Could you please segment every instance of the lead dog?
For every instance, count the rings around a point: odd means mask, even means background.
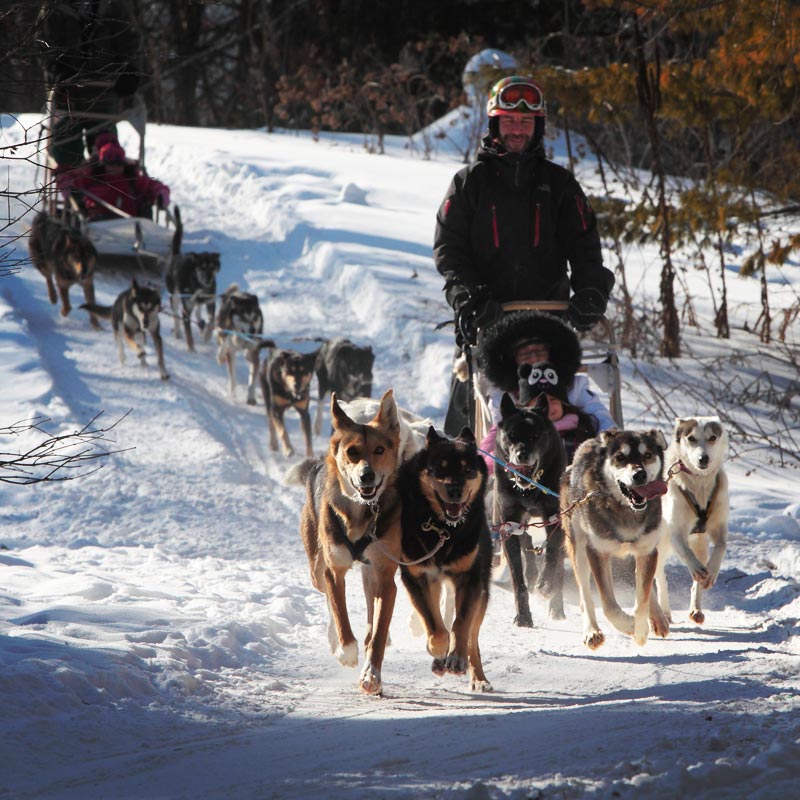
[[[617,629],[633,638],[638,645],[644,645],[648,636],[648,616],[656,636],[668,635],[669,627],[652,589],[658,556],[657,547],[662,527],[662,495],[667,489],[662,477],[666,440],[659,431],[606,431],[580,445],[561,483],[561,512],[567,538],[567,546],[579,591],[583,623],[583,641],[591,650],[600,647],[605,639],[597,623],[589,578],[594,577],[605,615]],[[635,578],[636,596],[633,616],[623,612],[616,599],[611,568],[611,557],[623,558],[629,555],[635,556]]]
[[[401,566],[401,576],[415,610],[422,620],[427,636],[427,650],[433,658],[432,671],[436,674],[464,674],[469,670],[471,690],[484,692],[492,689],[483,671],[478,640],[488,601],[492,554],[491,539],[483,504],[488,470],[478,453],[473,433],[466,427],[455,440],[441,436],[431,427],[428,432],[426,446],[401,467],[399,481],[402,510],[401,518],[403,562]],[[443,584],[449,584],[455,591],[455,617],[450,631],[445,625],[441,612],[441,595]]]
[[[501,419],[498,424],[495,451],[496,457],[515,471],[511,472],[494,462],[494,490],[499,520],[505,523],[525,524],[535,517],[545,521],[558,516],[559,506],[558,487],[566,466],[566,457],[562,439],[548,416],[548,398],[541,393],[531,408],[517,407],[510,395],[504,392],[500,406]],[[529,533],[504,538],[502,545],[509,567],[516,606],[515,626],[533,627],[526,578],[533,582],[538,575],[533,553],[522,552],[522,544],[529,550],[533,548]],[[564,533],[560,520],[546,528],[545,563],[537,588],[549,597],[549,614],[552,619],[564,619],[563,593],[564,573]],[[525,480],[526,476],[552,491],[551,495]]]
[[[401,557],[400,506],[396,485],[399,437],[397,409],[392,391],[383,394],[377,415],[368,424],[357,424],[343,412],[334,393],[331,399],[331,415],[333,430],[327,455],[324,459],[306,459],[286,474],[286,483],[301,483],[306,485],[306,499],[301,516],[301,535],[308,558],[313,586],[326,596],[330,614],[328,637],[332,651],[343,666],[355,667],[358,662],[358,645],[352,631],[346,604],[345,577],[356,561],[360,561],[367,604],[368,625],[365,641],[365,662],[359,680],[360,689],[367,694],[379,694],[382,688],[381,670],[396,596],[395,574]]]
[[[97,256],[96,249],[90,240],[78,230],[65,225],[44,212],[40,212],[33,222],[28,244],[31,261],[46,280],[49,303],[57,304],[56,287],[61,300],[61,316],[67,316],[70,312],[69,288],[77,283],[82,286],[86,304],[95,304],[95,297],[93,279]],[[100,328],[96,315],[90,312],[90,325],[96,329]]]
[[[214,326],[216,306],[217,276],[220,269],[220,254],[215,252],[190,252],[173,256],[166,275],[166,287],[170,294],[170,303],[173,315],[173,332],[176,338],[181,338],[181,324],[189,352],[194,352],[194,341],[191,325],[193,312],[204,341],[209,341]]]
[[[218,345],[217,362],[228,367],[230,397],[235,397],[236,382],[235,369],[235,354],[240,351],[247,361],[249,370],[247,397],[247,404],[256,405],[255,392],[259,366],[260,349],[264,347],[275,347],[275,343],[262,337],[263,327],[263,318],[258,299],[255,295],[241,291],[237,284],[233,284],[222,294],[220,306],[216,321],[216,329]]]
[[[265,406],[270,438],[270,449],[277,452],[279,436],[285,457],[292,456],[294,452],[285,426],[284,415],[288,408],[293,408],[299,413],[305,444],[306,455],[312,458],[313,452],[309,406],[310,398],[310,387],[317,358],[317,351],[305,354],[293,350],[279,349],[273,350],[261,366],[259,375]]]
[[[151,336],[156,353],[161,380],[170,379],[164,364],[163,342],[160,333],[159,314],[161,310],[161,295],[158,290],[139,285],[133,278],[131,287],[120,293],[111,307],[90,303],[82,304],[80,308],[111,322],[121,364],[125,364],[125,343],[134,350],[142,366],[146,366],[146,356],[144,348],[147,332]]]
[[[345,338],[338,338],[324,341],[320,349],[316,369],[319,393],[315,423],[315,432],[318,436],[321,432],[323,400],[327,393],[335,392],[340,401],[348,402],[360,397],[370,397],[372,389],[374,355],[370,346],[360,346]]]
[[[664,564],[670,552],[674,551],[688,568],[693,580],[690,601],[689,618],[700,625],[705,619],[701,606],[702,593],[715,584],[726,549],[728,529],[729,503],[728,479],[723,467],[728,448],[728,435],[717,416],[703,416],[692,418],[676,418],[674,436],[664,457],[672,475],[664,502],[665,533],[659,548],[659,560],[656,581],[661,606],[667,617],[671,614]],[[709,557],[709,544],[713,547]]]

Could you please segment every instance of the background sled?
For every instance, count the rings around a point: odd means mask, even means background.
[[[589,332],[577,335],[581,338],[582,362],[578,372],[586,374],[608,398],[610,414],[621,430],[624,426],[621,398],[621,384],[618,353],[614,332],[607,318],[603,315]],[[475,362],[478,347],[471,350],[472,365],[469,371],[472,385],[470,389],[470,424],[479,443],[492,425],[492,421],[483,385]],[[523,310],[548,312],[558,314],[565,312],[569,304],[565,301],[517,301],[502,304],[504,313]]]
[[[172,209],[153,206],[149,216],[134,217],[94,197],[115,217],[102,220],[89,220],[75,197],[71,195],[67,198],[57,188],[55,178],[56,163],[50,154],[48,145],[46,149],[45,171],[42,194],[44,210],[67,226],[79,228],[92,241],[98,253],[96,270],[118,271],[126,273],[146,272],[163,274],[173,254],[179,251],[182,237],[182,224],[178,207],[173,205]],[[145,135],[147,112],[142,98],[134,94],[129,105],[117,113],[81,111],[73,115],[96,123],[98,130],[106,129],[109,123],[128,122],[139,137],[137,166],[145,172]],[[52,90],[46,104],[45,121],[48,143],[56,121],[71,112],[54,108]]]

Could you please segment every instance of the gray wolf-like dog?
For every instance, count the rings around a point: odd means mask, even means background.
[[[222,295],[216,322],[216,333],[218,345],[217,358],[218,363],[228,368],[230,397],[235,397],[236,382],[235,369],[235,356],[237,352],[242,353],[248,364],[248,377],[247,404],[256,405],[256,383],[259,367],[260,349],[266,347],[275,347],[274,341],[262,339],[263,325],[263,318],[258,299],[254,294],[241,291],[237,284],[232,284]]]
[[[159,291],[145,286],[140,286],[134,278],[130,287],[119,294],[115,300],[113,306],[103,306],[92,303],[83,304],[79,307],[103,319],[110,320],[117,345],[120,363],[125,364],[125,343],[133,350],[142,365],[146,367],[146,355],[144,349],[146,334],[150,334],[157,357],[157,361],[161,379],[166,381],[169,377],[164,362],[163,342],[160,332],[159,314],[161,310],[161,295]]]
[[[605,616],[621,632],[631,636],[638,645],[644,645],[648,637],[650,621],[657,636],[667,636],[669,626],[653,591],[653,581],[658,559],[657,547],[662,529],[662,496],[666,491],[663,474],[665,438],[658,430],[645,431],[606,431],[580,445],[561,483],[561,513],[567,539],[567,546],[579,591],[583,622],[583,642],[591,649],[597,649],[606,640],[597,623],[589,578],[594,577]],[[635,558],[635,608],[632,616],[621,609],[615,595],[611,559],[630,556]]]
[[[93,279],[97,256],[95,246],[79,229],[66,226],[46,213],[41,211],[33,222],[28,244],[30,257],[34,265],[46,280],[49,302],[55,305],[57,301],[56,288],[61,301],[61,316],[68,316],[71,310],[69,288],[77,283],[82,287],[86,304],[95,304],[95,296]],[[99,329],[100,325],[94,313],[90,313],[89,317],[92,328]]]
[[[663,503],[665,526],[664,535],[659,546],[659,563],[656,575],[656,584],[662,609],[669,618],[671,614],[668,589],[664,568],[669,552],[675,552],[687,567],[693,578],[690,600],[689,618],[699,625],[705,620],[701,604],[703,592],[711,588],[716,581],[727,546],[729,507],[728,479],[723,467],[728,451],[728,433],[716,415],[676,419],[674,435],[665,455],[665,461],[671,476]]]
[[[341,402],[347,402],[359,397],[370,397],[372,389],[374,355],[370,346],[358,346],[345,337],[324,341],[320,349],[316,368],[319,392],[315,425],[315,433],[319,436],[321,431],[323,402],[326,395],[334,391]]]
[[[358,662],[358,646],[351,627],[347,606],[345,581],[347,573],[356,561],[360,561],[367,608],[367,628],[364,665],[359,680],[361,691],[372,696],[382,691],[381,671],[396,595],[395,575],[401,555],[400,504],[396,486],[398,457],[399,428],[393,392],[389,390],[382,397],[378,414],[367,425],[354,423],[340,408],[335,393],[331,397],[332,434],[327,455],[324,459],[307,459],[288,471],[285,482],[306,484],[306,499],[301,516],[301,535],[309,562],[312,585],[326,596],[329,612],[328,638],[332,651],[343,666],[355,667]]]
[[[217,277],[220,267],[220,254],[215,252],[190,252],[173,256],[166,275],[166,286],[170,296],[170,303],[173,315],[173,332],[176,338],[181,338],[181,324],[189,352],[194,352],[194,339],[191,326],[193,311],[204,341],[208,341],[213,331],[216,307]]]

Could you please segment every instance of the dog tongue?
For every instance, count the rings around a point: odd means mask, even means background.
[[[643,499],[648,500],[663,495],[667,492],[667,485],[665,481],[661,480],[655,480],[643,486],[633,488],[634,493]]]

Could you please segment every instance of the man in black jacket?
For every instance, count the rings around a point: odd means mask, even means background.
[[[458,338],[472,345],[478,330],[491,324],[501,313],[500,303],[518,300],[569,300],[568,319],[577,330],[589,330],[604,312],[615,276],[604,267],[595,215],[584,193],[571,172],[545,158],[543,144],[546,110],[542,90],[530,77],[512,76],[500,80],[491,90],[487,106],[490,130],[483,139],[476,163],[461,169],[453,178],[437,216],[434,249],[435,266],[445,279],[445,296],[456,314]],[[444,431],[454,436],[467,419],[468,390],[466,385],[455,379]]]

